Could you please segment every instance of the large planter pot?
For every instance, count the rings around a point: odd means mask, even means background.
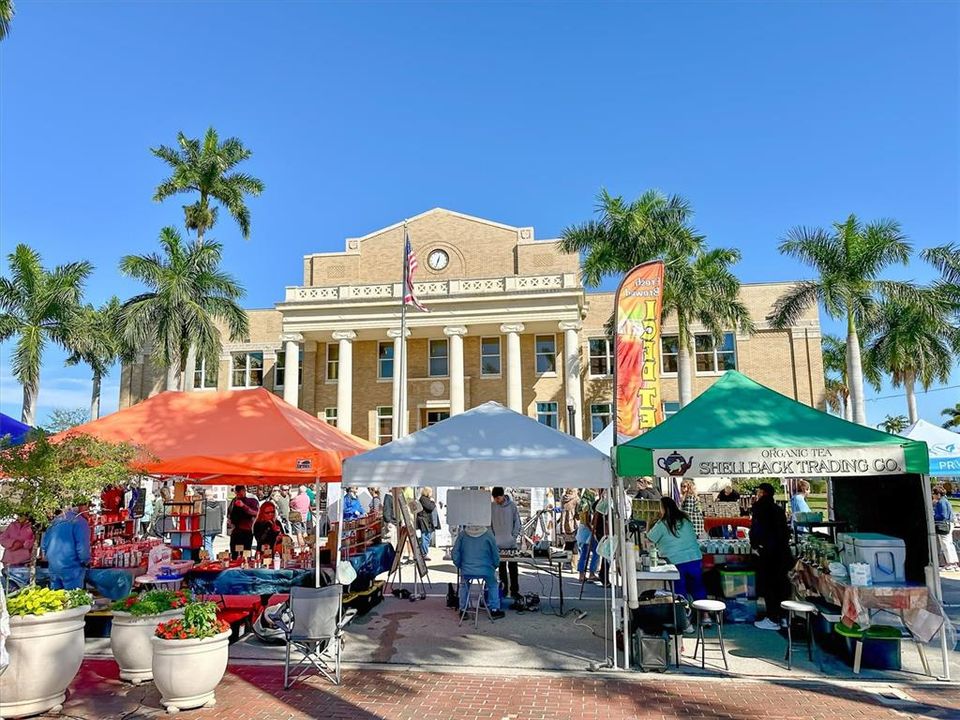
[[[35,616],[14,616],[10,618],[11,633],[5,642],[10,655],[10,664],[0,678],[0,717],[10,719],[30,716],[61,709],[66,696],[65,691],[76,675],[82,663],[84,652],[84,618],[91,607],[83,607]]]
[[[176,618],[182,618],[185,611],[181,608],[154,615],[140,616],[121,611],[114,611],[113,615],[110,642],[113,655],[119,667],[119,675],[121,679],[137,684],[151,680],[153,676],[152,670],[153,652],[152,640],[158,624]]]
[[[154,682],[161,695],[161,703],[169,713],[202,706],[212,707],[215,703],[215,689],[224,675],[227,666],[230,634],[229,630],[212,637],[201,640],[169,640],[152,637],[153,651],[152,665]]]

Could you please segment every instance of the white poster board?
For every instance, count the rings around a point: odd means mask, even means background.
[[[453,527],[473,525],[482,526],[490,526],[492,521],[491,505],[492,501],[490,493],[485,490],[461,489],[450,489],[447,493],[447,520],[448,526]]]

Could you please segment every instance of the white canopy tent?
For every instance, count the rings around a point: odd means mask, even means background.
[[[960,476],[960,435],[949,430],[920,419],[905,431],[901,436],[914,440],[926,442],[929,453],[929,475],[936,477],[955,477]]]
[[[611,488],[612,470],[608,451],[602,452],[583,441],[558,431],[494,402],[487,403],[383,446],[343,461],[343,485],[390,488],[399,486],[462,487],[489,485],[516,487]]]
[[[590,442],[589,444],[600,451],[610,456],[613,448],[614,423],[611,422],[594,438]],[[633,439],[630,435],[619,434],[618,439],[618,445]]]

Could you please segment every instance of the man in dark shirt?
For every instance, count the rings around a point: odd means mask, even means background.
[[[778,630],[782,622],[781,602],[789,598],[789,583],[788,574],[793,561],[789,546],[790,535],[784,510],[774,501],[775,490],[771,484],[763,483],[757,487],[758,498],[753,507],[751,517],[750,544],[757,552],[757,590],[764,598],[767,617],[754,623],[759,629]]]
[[[244,550],[251,550],[253,545],[253,525],[259,511],[259,504],[256,499],[247,495],[246,488],[238,484],[235,488],[235,496],[230,505],[229,519],[231,526],[230,543],[231,556],[235,559],[241,554],[236,550],[239,545]]]

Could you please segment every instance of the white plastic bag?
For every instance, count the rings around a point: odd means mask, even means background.
[[[851,563],[848,567],[850,582],[851,586],[863,587],[872,585],[872,577],[870,564],[865,563]]]

